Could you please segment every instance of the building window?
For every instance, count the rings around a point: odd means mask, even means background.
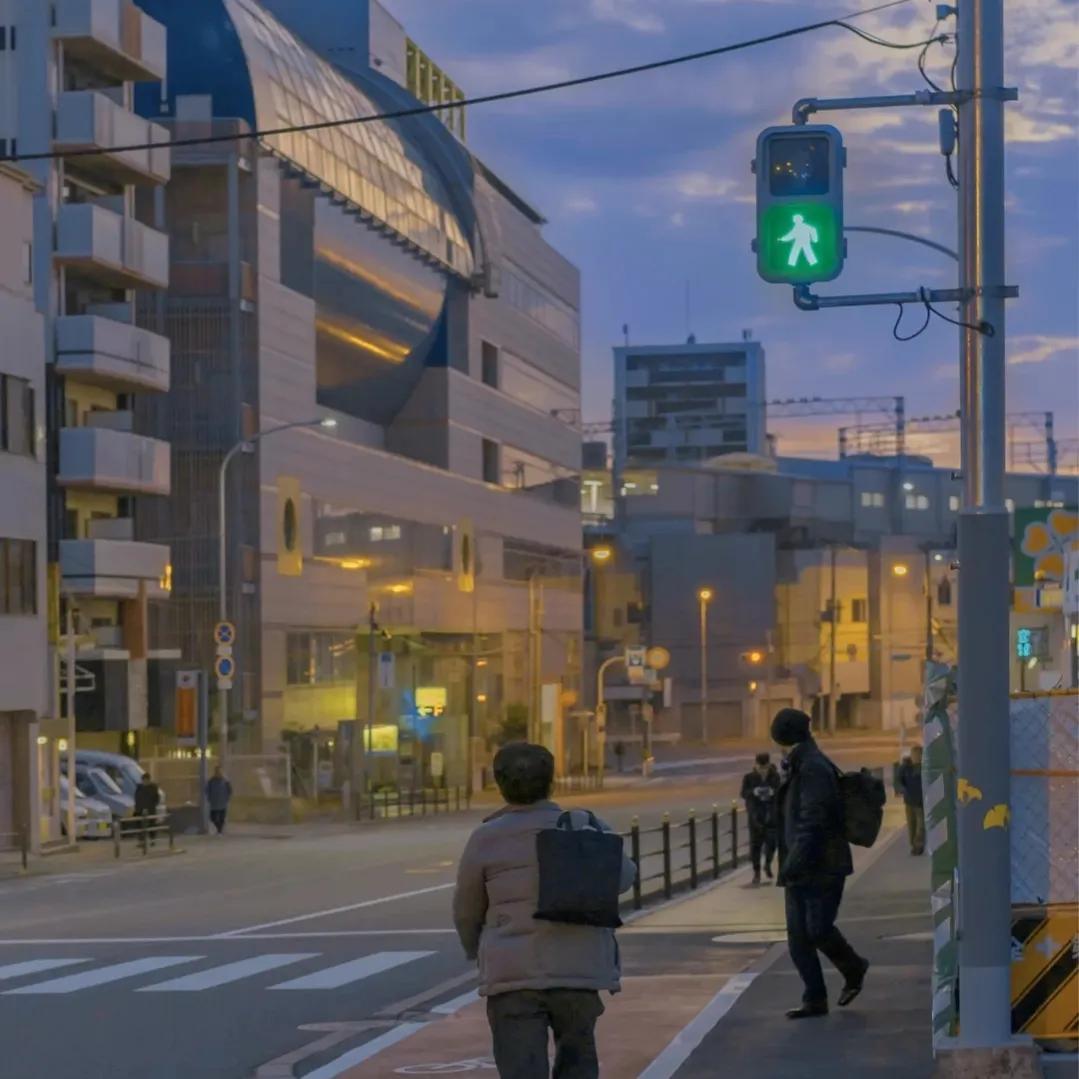
[[[34,392],[29,380],[5,375],[0,377],[0,449],[7,452],[29,456],[34,456]]]
[[[952,512],[958,512],[960,508],[960,499],[958,495],[950,495],[948,500],[949,510]]]
[[[866,623],[868,620],[868,602],[866,598],[856,598],[851,601],[851,621],[854,623]]]
[[[928,496],[921,494],[916,494],[910,493],[906,495],[905,503],[907,510],[923,511],[928,510],[930,505]]]
[[[401,537],[401,527],[398,525],[378,525],[369,527],[369,537],[372,542],[378,542],[399,540]]]
[[[482,478],[486,483],[499,484],[501,480],[500,455],[500,448],[498,443],[488,439],[482,439]]]
[[[499,349],[490,342],[482,341],[481,346],[482,368],[481,376],[483,383],[494,388],[498,388],[500,383],[499,374]]]
[[[286,644],[286,676],[288,685],[313,686],[338,684],[354,682],[356,677],[355,651],[355,639],[349,634],[330,632],[288,633]]]
[[[30,540],[0,539],[0,614],[17,615],[32,615],[37,613],[36,562],[36,543]]]
[[[862,491],[860,498],[861,507],[883,508],[884,504],[884,494],[879,492]]]
[[[1015,503],[1013,499],[1007,498],[1009,499],[1005,499],[1005,506],[1009,514],[1014,514],[1015,510]]]

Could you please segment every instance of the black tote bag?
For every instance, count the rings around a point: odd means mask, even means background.
[[[623,860],[623,839],[616,834],[602,831],[594,815],[588,812],[589,828],[573,829],[570,812],[565,812],[559,818],[555,828],[539,831],[536,839],[539,870],[539,896],[535,918],[554,922],[610,928],[622,926],[619,909]]]

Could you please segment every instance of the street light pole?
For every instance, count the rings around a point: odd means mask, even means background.
[[[239,452],[253,452],[255,445],[264,438],[291,429],[307,427],[321,427],[329,429],[336,427],[337,421],[331,418],[312,420],[282,424],[254,434],[251,438],[239,441],[225,455],[219,468],[218,485],[218,518],[219,564],[218,568],[219,618],[221,622],[227,621],[228,608],[227,593],[227,468]],[[218,686],[218,708],[220,725],[219,736],[219,758],[221,766],[225,766],[228,750],[228,690]]]
[[[712,588],[701,588],[698,592],[698,597],[700,609],[700,673],[701,693],[700,697],[701,731],[702,740],[703,744],[708,744],[708,677],[707,654],[708,620],[708,605],[714,594]]]
[[[617,663],[625,663],[625,654],[610,657],[599,665],[597,672],[596,697],[597,743],[598,767],[600,786],[602,786],[605,773],[606,749],[606,706],[604,698],[604,676],[607,670]]]

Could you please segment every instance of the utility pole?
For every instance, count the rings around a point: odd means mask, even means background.
[[[961,1047],[1005,1047],[1011,1040],[1010,991],[1010,829],[986,826],[983,819],[994,806],[1009,806],[1010,776],[1008,645],[1009,621],[1009,528],[1003,493],[1005,442],[1004,165],[1003,0],[958,0],[959,223],[960,287],[965,297],[960,306],[960,348],[963,502],[959,525],[959,696],[961,712],[958,735],[959,774],[984,796],[959,810],[960,917]]]
[[[367,775],[369,755],[373,747],[373,728],[377,703],[377,668],[378,664],[377,645],[377,636],[379,629],[377,621],[377,606],[373,601],[369,607],[368,630],[368,677],[367,712],[360,743],[364,787],[369,788],[371,776]],[[360,803],[357,797],[357,810]]]
[[[926,636],[925,641],[925,657],[928,662],[932,662],[934,658],[933,600],[932,595],[933,582],[932,575],[932,551],[927,545],[924,549],[925,565],[926,620],[925,629]]]
[[[837,600],[837,553],[834,543],[830,548],[830,595],[829,612],[830,628],[828,717],[827,724],[829,734],[834,736],[837,728],[837,693],[836,678],[837,656],[837,639],[839,612]]]
[[[69,599],[66,606],[65,651],[66,682],[65,687],[67,731],[67,796],[64,810],[68,843],[72,848],[77,844],[76,816],[76,704],[75,700],[76,688],[76,654],[75,613],[72,601]]]

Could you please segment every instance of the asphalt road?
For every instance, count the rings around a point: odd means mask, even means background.
[[[74,870],[0,883],[0,1041],[5,1079],[124,1079],[144,1076],[219,1079],[308,1073],[352,1046],[396,1028],[401,1019],[459,999],[475,982],[450,927],[449,907],[456,857],[482,813],[474,813],[364,826],[296,828],[289,839],[242,835],[190,840],[185,855],[144,860],[87,859]],[[692,807],[705,813],[713,802],[729,803],[749,762],[739,755],[668,772],[649,784],[571,800],[588,804],[620,830],[639,815],[643,827],[658,824],[664,810],[680,822]],[[688,947],[673,953],[660,939],[646,938],[627,950],[626,964],[643,968],[657,961],[689,969],[697,960]],[[862,747],[835,755],[842,764],[881,763],[895,755],[890,749]]]

